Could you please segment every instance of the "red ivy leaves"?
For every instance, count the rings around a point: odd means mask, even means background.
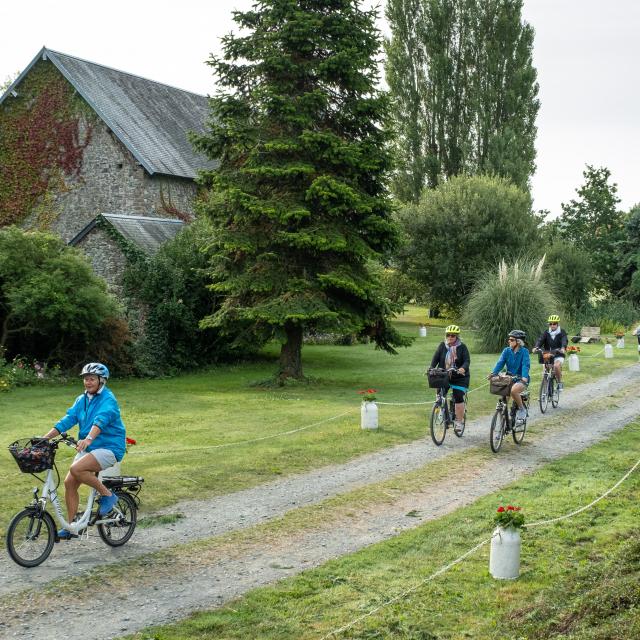
[[[9,110],[2,115],[2,161],[0,165],[0,193],[2,197],[2,209],[0,213],[0,225],[12,224],[21,220],[32,210],[39,198],[45,194],[49,188],[51,180],[59,175],[76,176],[81,172],[83,153],[91,139],[92,127],[88,125],[84,142],[80,141],[79,116],[73,113],[71,89],[62,78],[54,78],[39,87],[33,100],[13,112]]]

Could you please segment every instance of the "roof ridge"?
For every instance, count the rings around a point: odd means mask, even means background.
[[[129,219],[151,221],[171,222],[172,223],[186,224],[184,221],[177,218],[169,218],[149,216],[141,215],[121,214],[105,213],[100,213],[103,217],[123,219]]]
[[[44,47],[42,51],[44,53],[52,53],[52,54],[74,59],[84,63],[110,70],[125,75],[143,80],[178,91],[204,98],[209,98],[209,95],[183,89],[170,84],[151,79],[150,78],[122,70],[117,68],[102,64],[76,56]]]

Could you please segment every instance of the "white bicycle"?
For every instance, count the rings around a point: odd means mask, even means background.
[[[77,440],[65,434],[50,440],[35,438],[16,441],[8,447],[22,472],[31,474],[43,483],[42,494],[38,496],[38,487],[33,488],[33,501],[13,517],[6,533],[6,544],[9,555],[18,564],[24,567],[35,567],[45,561],[52,551],[54,544],[60,541],[53,518],[47,510],[47,503],[53,504],[55,518],[60,527],[70,531],[73,536],[77,537],[87,532],[89,527],[96,526],[100,537],[108,546],[117,547],[125,544],[133,535],[137,520],[138,494],[144,481],[142,477],[130,476],[102,477],[101,482],[119,497],[112,511],[105,517],[99,517],[96,489],[91,489],[84,513],[79,513],[71,524],[65,520],[57,491],[61,479],[54,459],[59,445],[63,443],[75,448]],[[34,475],[47,471],[44,479]]]

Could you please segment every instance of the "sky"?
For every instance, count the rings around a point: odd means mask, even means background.
[[[547,209],[553,217],[561,213],[561,204],[575,198],[587,164],[609,167],[624,210],[640,201],[640,84],[636,80],[640,54],[640,2],[629,0],[524,0],[523,18],[535,28],[534,63],[538,73],[541,107],[538,117],[537,170],[531,182],[535,209]],[[211,53],[221,54],[220,38],[234,29],[232,10],[250,8],[252,0],[111,0],[108,4],[79,0],[32,0],[24,3],[0,2],[0,82],[26,67],[42,46],[201,94],[215,93],[215,84],[210,67],[205,64]],[[377,0],[366,0],[366,5],[377,5]],[[384,33],[387,27],[381,19],[380,28]]]

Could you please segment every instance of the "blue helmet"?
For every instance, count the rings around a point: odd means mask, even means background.
[[[103,363],[89,363],[84,366],[81,372],[80,376],[91,375],[96,375],[105,379],[108,379],[110,374],[108,369]]]

